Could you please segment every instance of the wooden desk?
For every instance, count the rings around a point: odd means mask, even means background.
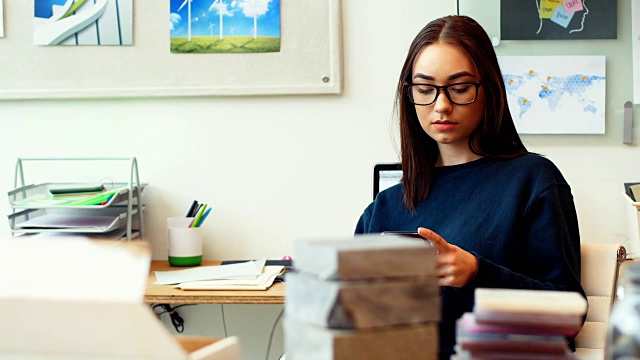
[[[150,304],[157,304],[161,303],[166,304],[284,304],[285,292],[285,287],[284,283],[276,282],[266,291],[261,290],[253,291],[187,291],[174,288],[170,285],[158,285],[153,283],[156,281],[154,271],[162,271],[188,269],[180,267],[171,267],[166,260],[155,260],[151,262],[151,267],[144,298],[144,302]],[[202,265],[207,266],[220,265],[221,261],[203,261]]]

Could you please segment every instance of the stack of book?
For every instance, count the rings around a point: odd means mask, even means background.
[[[365,359],[369,360],[436,359],[438,347],[438,323],[440,319],[440,294],[435,273],[435,249],[425,241],[394,236],[367,235],[348,239],[322,241],[318,240],[296,242],[292,265],[298,272],[288,272],[285,277],[287,286],[284,325],[285,347],[287,360]]]
[[[574,337],[581,329],[587,309],[587,300],[576,292],[500,289],[484,289],[480,288],[475,290],[475,304],[473,313],[466,313],[458,320],[456,329],[457,353],[452,359],[463,360],[516,359],[575,359],[569,347],[567,337]]]

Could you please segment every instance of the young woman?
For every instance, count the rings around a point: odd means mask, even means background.
[[[518,136],[509,110],[501,71],[489,37],[480,25],[471,18],[462,16],[449,16],[431,21],[419,32],[410,47],[397,87],[396,106],[400,129],[403,178],[401,183],[384,191],[366,208],[357,225],[356,234],[390,231],[417,231],[437,248],[437,272],[442,290],[442,319],[440,325],[440,350],[442,358],[449,358],[455,344],[455,322],[462,314],[473,310],[475,287],[576,291],[584,294],[580,284],[580,242],[577,217],[570,187],[554,164],[544,157],[528,152]]]

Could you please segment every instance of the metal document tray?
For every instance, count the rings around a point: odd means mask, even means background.
[[[8,215],[10,228],[13,233],[34,233],[57,232],[92,233],[106,233],[124,227],[127,223],[127,207],[123,206],[114,206],[104,209],[51,208],[41,209],[25,209],[15,213]],[[138,208],[132,209],[132,215],[138,213]]]

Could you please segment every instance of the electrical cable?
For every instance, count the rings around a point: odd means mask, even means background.
[[[151,307],[158,318],[159,317],[167,312],[169,314],[171,322],[175,329],[179,333],[183,333],[184,329],[184,320],[179,314],[176,310],[181,307],[185,306],[194,305],[192,304],[185,304],[176,306],[172,308],[169,304],[156,304]],[[161,307],[164,311],[158,313],[154,310],[158,307]]]
[[[265,360],[268,360],[272,343],[273,337],[275,330],[276,327],[284,312],[284,306],[283,308],[275,320],[271,330],[269,338],[268,343]]]
[[[224,331],[225,337],[228,337],[227,331],[227,327],[226,325],[224,309],[223,304],[221,304],[221,310],[222,320]]]
[[[460,2],[461,1],[457,0],[457,15],[460,16]]]

